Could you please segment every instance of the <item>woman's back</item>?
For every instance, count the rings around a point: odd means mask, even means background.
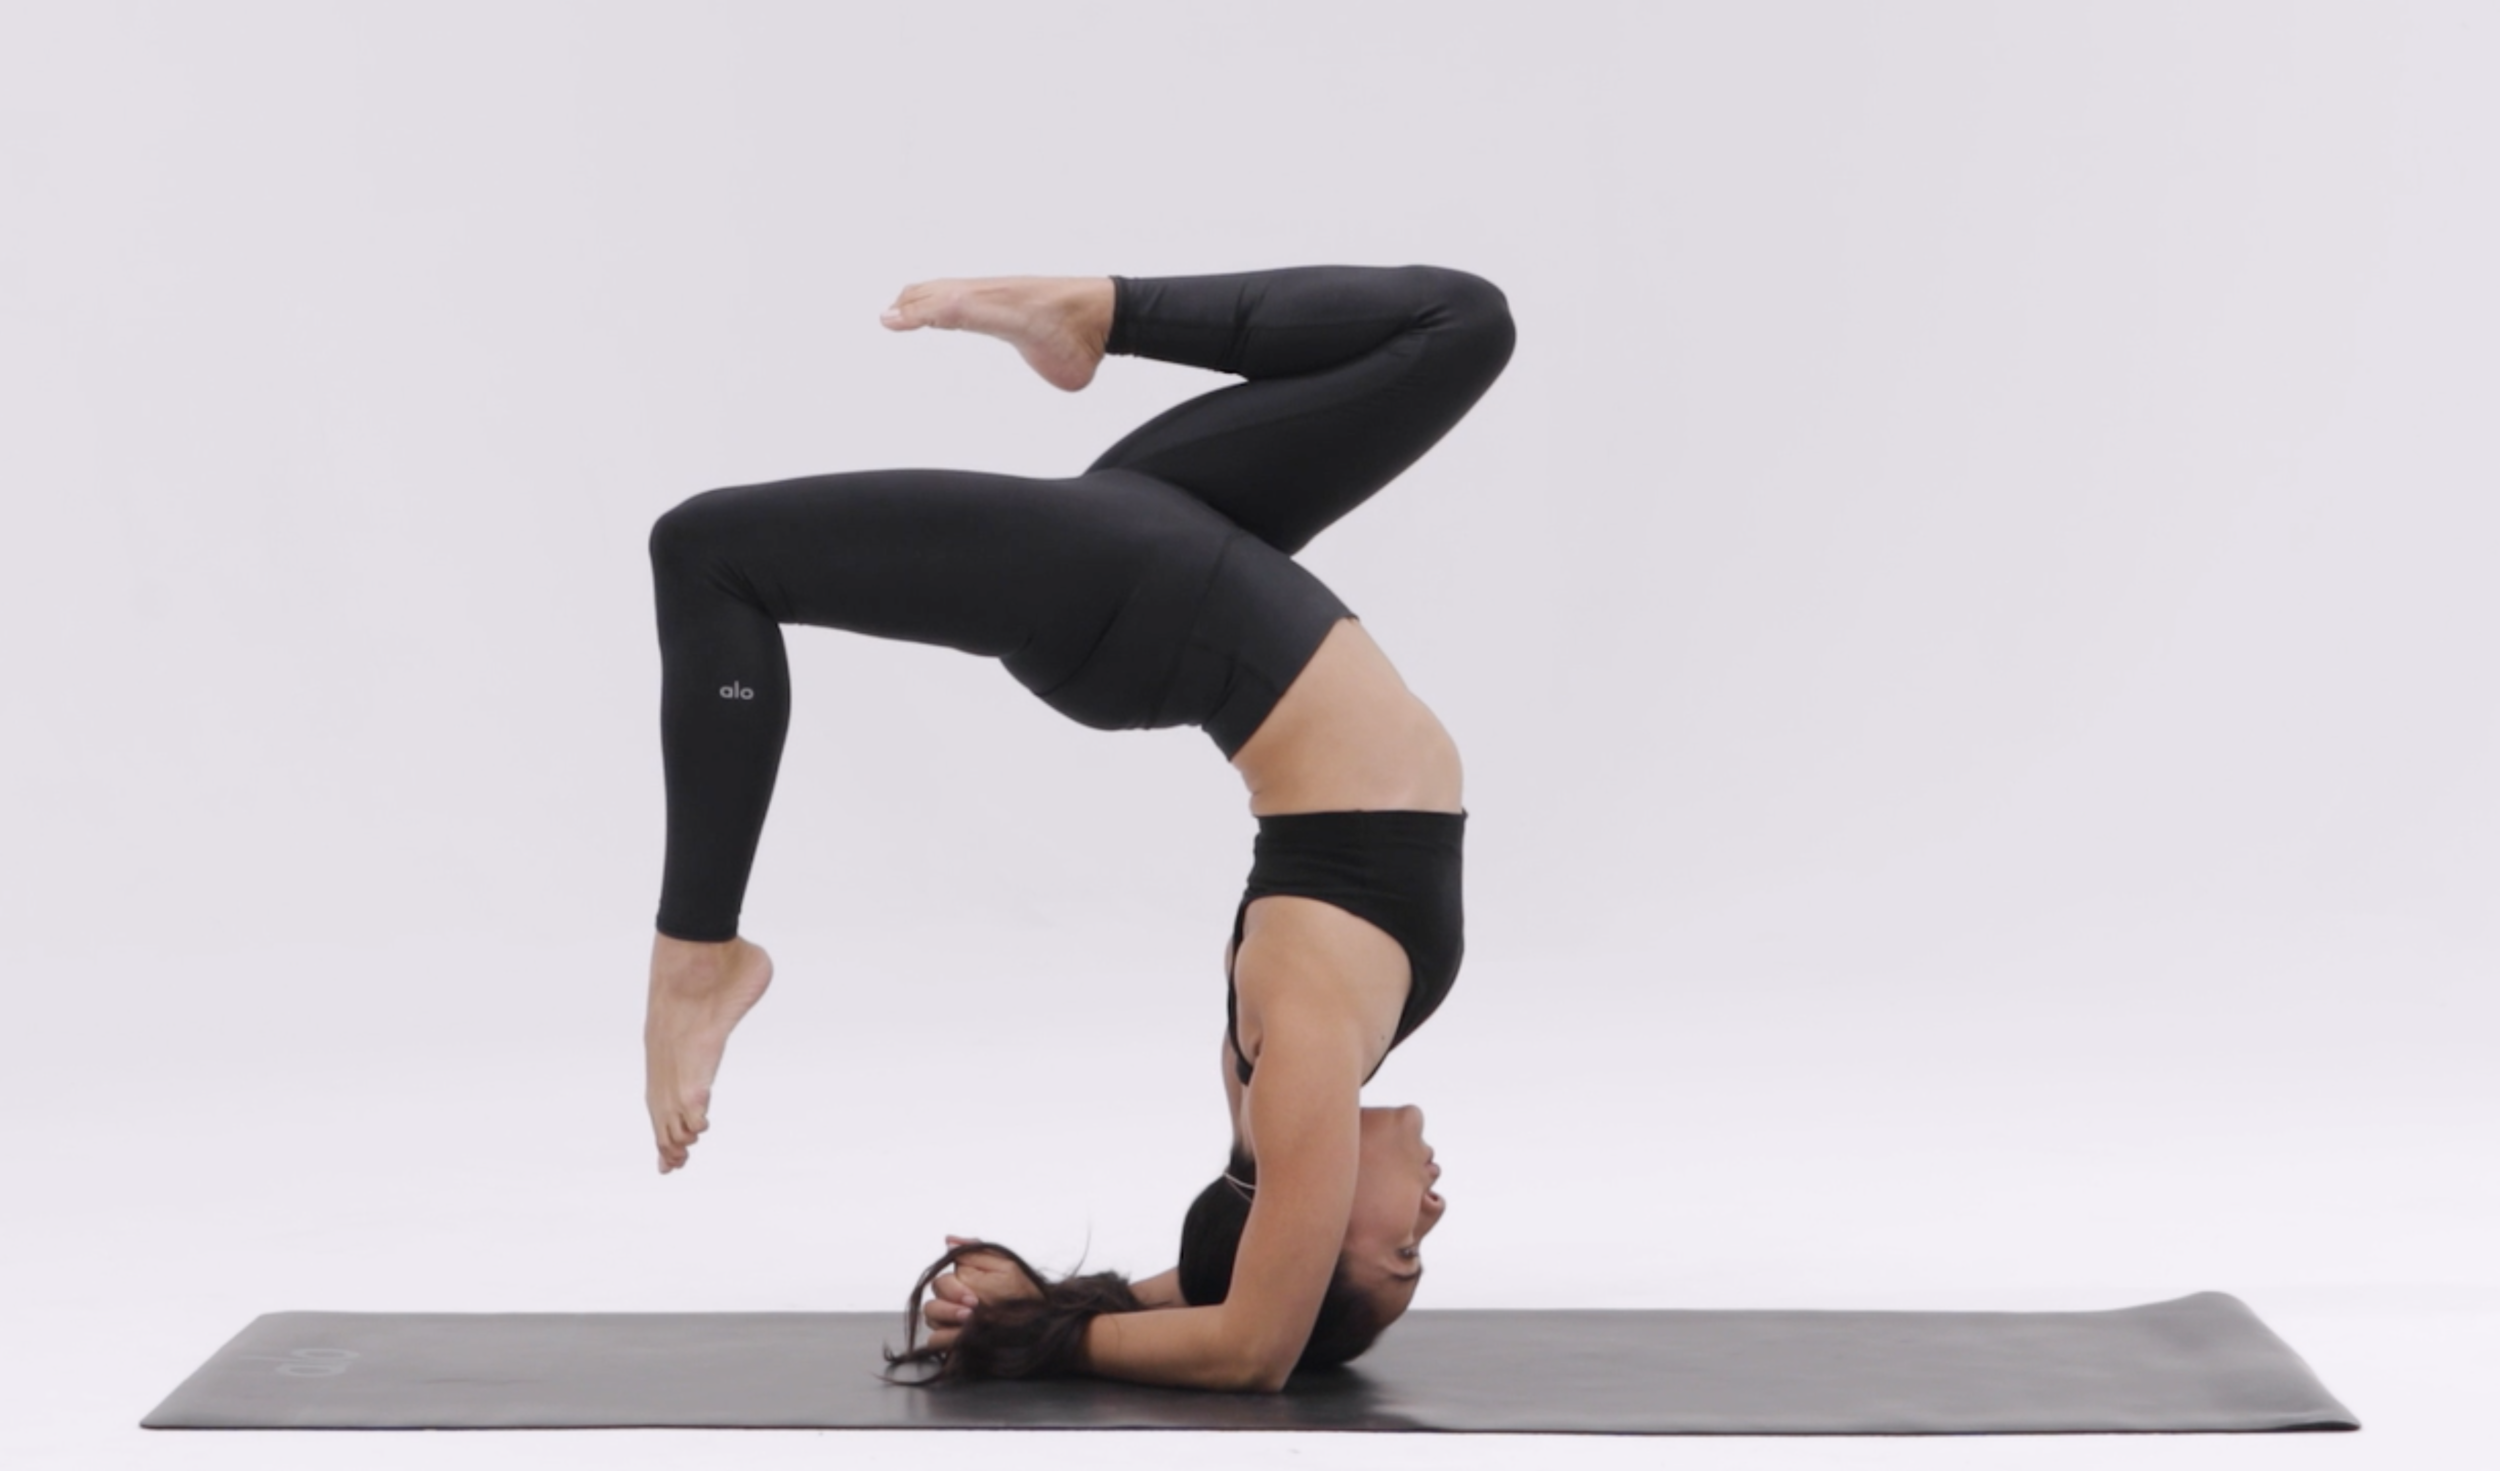
[[[1249,740],[1232,759],[1249,789],[1253,814],[1395,809],[1449,812],[1463,811],[1461,761],[1455,742],[1434,713],[1410,690],[1357,618],[1340,619]]]

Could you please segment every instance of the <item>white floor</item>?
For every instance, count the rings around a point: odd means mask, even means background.
[[[1375,1100],[1424,1104],[1453,1209],[1431,1244],[1428,1306],[2114,1307],[2214,1288],[2238,1294],[2287,1339],[2365,1423],[2359,1434],[1756,1440],[994,1433],[613,1432],[423,1433],[141,1432],[138,1418],[257,1313],[275,1310],[877,1309],[892,1306],[946,1232],[980,1232],[1055,1264],[1155,1271],[1190,1192],[1220,1162],[1221,1098],[1211,1072],[1221,986],[1196,938],[1066,935],[1045,946],[952,938],[919,956],[796,933],[769,939],[781,976],[730,1050],[715,1127],[686,1173],[653,1173],[639,1103],[639,940],[605,948],[456,951],[424,943],[203,954],[141,940],[78,957],[75,986],[27,986],[40,1002],[13,1051],[30,1109],[22,1121],[7,1211],[0,1467],[463,1465],[2484,1467],[2500,1442],[2489,1428],[2500,1373],[2500,1188],[2483,956],[2327,928],[2271,938],[2173,934],[2155,961],[2144,942],[2064,936],[2055,946],[1979,937],[1921,952],[1859,942],[1766,940],[1744,923],[1661,932],[1644,950],[1532,954],[1493,937],[1470,950],[1464,995],[1375,1084]],[[2264,981],[2237,1005],[2176,982],[2228,972]],[[70,975],[68,955],[20,949],[7,958],[19,978]]]

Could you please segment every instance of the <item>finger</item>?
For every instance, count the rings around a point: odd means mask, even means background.
[[[953,1303],[967,1303],[977,1299],[974,1290],[952,1273],[938,1277],[932,1285],[932,1290],[940,1299]]]
[[[987,1291],[993,1291],[999,1285],[1002,1275],[993,1258],[973,1257],[958,1261],[956,1272],[966,1286],[976,1297]]]
[[[1026,1279],[1011,1270],[995,1270],[976,1273],[968,1282],[975,1302],[997,1302],[1031,1294],[1025,1285]]]

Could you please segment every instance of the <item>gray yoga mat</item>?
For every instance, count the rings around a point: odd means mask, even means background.
[[[1281,1395],[1221,1394],[1071,1379],[916,1390],[880,1382],[880,1345],[900,1342],[900,1313],[514,1314],[283,1312],[258,1317],[142,1421],[149,1428],[477,1428],[638,1427],[1221,1429],[1668,1434],[1877,1434],[2358,1429],[2357,1422],[2290,1348],[2233,1296],[2211,1292],[2129,1309],[2075,1312],[1417,1310],[1352,1367],[1297,1377]]]

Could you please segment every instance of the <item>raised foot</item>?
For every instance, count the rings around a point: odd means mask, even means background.
[[[1054,386],[1073,393],[1089,385],[1104,355],[1112,319],[1114,285],[1108,277],[1027,277],[940,279],[907,286],[881,319],[890,330],[907,331],[922,327],[972,331],[996,337],[1015,345],[1029,366]]]
[[[663,1175],[686,1164],[692,1143],[709,1127],[708,1108],[713,1084],[730,1032],[763,995],[773,975],[768,952],[740,938],[717,944],[690,942],[655,934],[646,1023],[646,1097]]]

